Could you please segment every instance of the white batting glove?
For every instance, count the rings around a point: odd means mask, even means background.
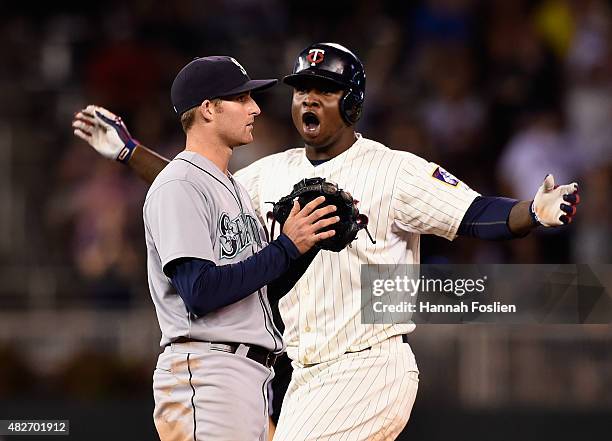
[[[72,124],[75,135],[89,143],[96,151],[106,158],[119,161],[124,163],[128,162],[134,149],[139,142],[132,138],[127,128],[120,118],[105,108],[89,104],[86,108],[75,114]]]
[[[541,225],[547,227],[558,226],[571,223],[577,209],[576,205],[580,202],[580,198],[578,194],[578,184],[574,182],[570,184],[559,186],[555,186],[553,175],[548,174],[538,191],[530,207],[530,212],[535,221]]]

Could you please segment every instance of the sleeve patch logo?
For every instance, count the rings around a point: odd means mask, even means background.
[[[441,167],[437,167],[431,176],[445,183],[453,186],[457,186],[460,181],[454,176]]]

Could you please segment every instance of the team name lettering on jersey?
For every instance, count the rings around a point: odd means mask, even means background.
[[[220,248],[220,259],[230,259],[234,257],[248,246],[256,242],[261,248],[262,244],[259,233],[257,220],[248,214],[240,215],[232,220],[227,213],[223,212],[219,219],[218,225]]]

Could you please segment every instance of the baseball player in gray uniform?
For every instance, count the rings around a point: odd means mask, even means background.
[[[318,241],[333,236],[333,231],[318,232],[337,221],[333,205],[315,209],[325,198],[312,201],[300,210],[297,201],[280,237],[268,244],[265,231],[258,220],[247,192],[228,172],[227,167],[233,148],[252,142],[254,121],[260,110],[249,92],[271,87],[277,80],[251,80],[242,66],[232,57],[206,57],[193,60],[179,72],[172,86],[172,102],[186,133],[186,146],[155,179],[148,192],[143,207],[149,286],[162,334],[161,346],[165,348],[159,359],[153,376],[155,425],[162,440],[267,440],[267,384],[273,378],[273,361],[284,349],[281,335],[274,325],[266,291],[266,284],[278,278]]]
[[[279,301],[279,309],[285,325],[284,335],[294,371],[284,400],[275,438],[279,440],[341,440],[394,439],[408,422],[418,385],[418,368],[406,337],[415,328],[412,323],[368,325],[361,322],[360,272],[362,264],[407,264],[419,262],[420,234],[434,234],[451,240],[460,235],[490,240],[510,239],[523,236],[537,226],[553,227],[571,222],[579,200],[576,184],[556,186],[552,176],[547,176],[532,201],[518,201],[506,198],[482,196],[440,166],[405,151],[396,151],[356,133],[354,127],[361,115],[365,96],[365,73],[362,63],[352,52],[337,43],[318,43],[305,48],[298,56],[292,73],[283,80],[293,88],[292,120],[305,145],[261,159],[235,174],[248,191],[257,214],[261,216],[266,212],[265,201],[274,201],[288,192],[297,179],[319,176],[339,184],[360,201],[360,210],[369,217],[376,243],[372,244],[364,237],[358,237],[352,247],[335,254],[321,251],[292,290]],[[142,170],[139,164],[145,163],[151,173],[164,167],[163,161],[140,145],[130,150],[137,160],[129,165]],[[115,139],[113,130],[104,142],[92,146],[109,158],[116,157],[125,144]]]

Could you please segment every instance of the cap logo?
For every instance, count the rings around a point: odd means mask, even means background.
[[[248,76],[246,71],[243,67],[237,60],[232,57],[230,57],[231,62],[232,62],[237,66],[238,66],[242,73],[246,76]]]
[[[307,61],[311,63],[311,66],[314,66],[322,62],[324,59],[325,50],[321,49],[311,49],[306,57]]]

